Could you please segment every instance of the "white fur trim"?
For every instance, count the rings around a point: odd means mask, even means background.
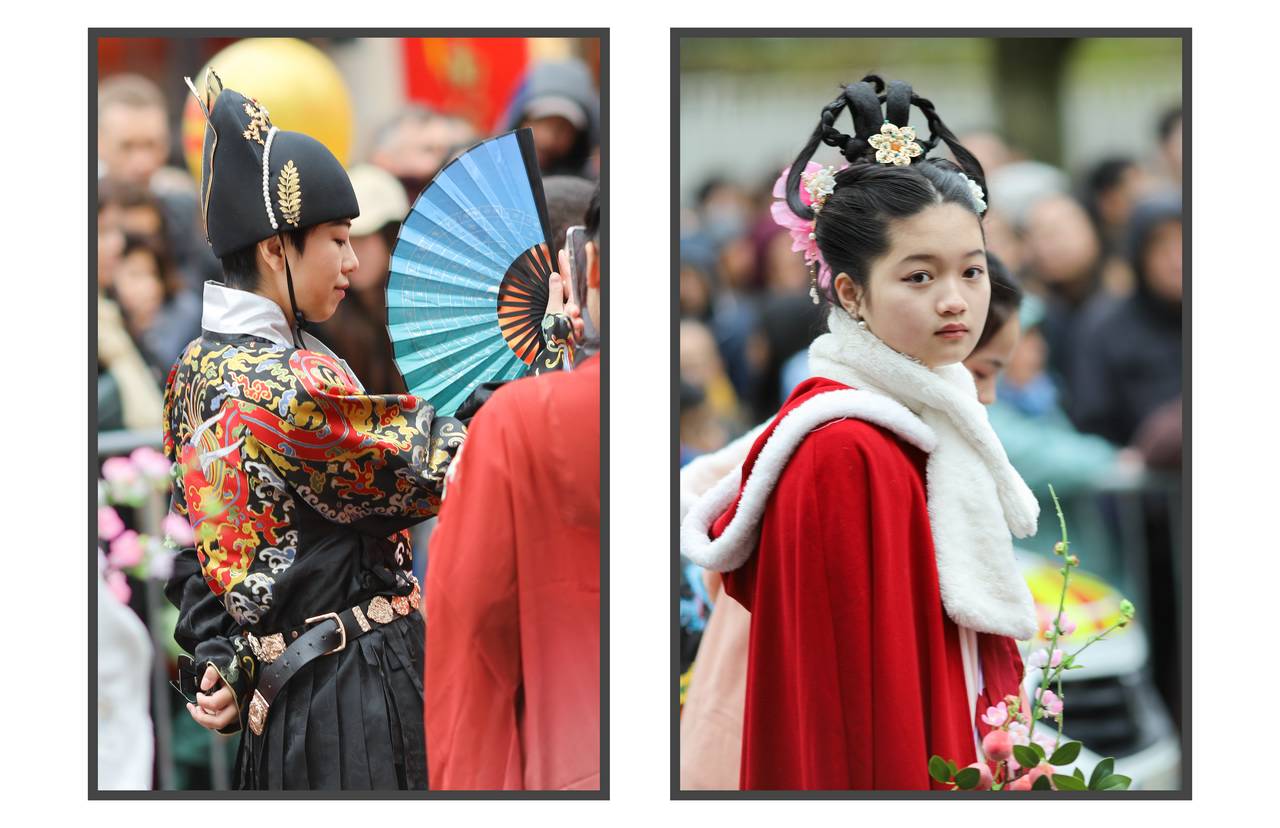
[[[925,474],[928,509],[943,605],[954,622],[971,630],[1028,639],[1037,631],[1034,604],[1013,556],[1011,532],[1021,538],[1035,533],[1039,504],[1010,463],[989,423],[970,374],[960,363],[931,370],[897,353],[838,310],[831,313],[830,333],[817,338],[810,349],[810,368],[815,373],[852,387],[818,395],[787,413],[763,447],[744,487],[740,468],[732,470],[689,507],[681,526],[681,552],[696,563],[717,571],[732,571],[746,562],[758,544],[758,526],[773,489],[796,447],[812,429],[832,420],[853,417],[884,426],[930,454]],[[738,499],[735,515],[720,538],[709,539],[710,527]],[[682,485],[682,512],[686,505]]]
[[[858,419],[891,429],[903,439],[929,453],[937,445],[933,431],[902,405],[883,395],[864,390],[846,389],[820,394],[795,407],[780,421],[761,450],[742,491],[734,518],[721,536],[713,540],[708,536],[712,523],[735,501],[741,480],[741,469],[733,469],[691,508],[681,527],[681,552],[696,564],[717,571],[732,571],[745,563],[755,549],[758,525],[776,482],[799,444],[814,428],[834,420]]]

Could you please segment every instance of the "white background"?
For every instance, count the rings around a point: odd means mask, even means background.
[[[1048,820],[1118,825],[1155,819],[1225,826],[1261,813],[1277,772],[1263,754],[1274,749],[1276,530],[1275,357],[1280,328],[1276,234],[1277,164],[1273,157],[1279,94],[1274,23],[1231,3],[1004,2],[721,3],[473,2],[360,3],[304,1],[96,4],[89,8],[54,2],[6,4],[3,50],[3,251],[5,300],[0,311],[4,366],[2,502],[4,579],[3,772],[7,824],[216,825],[577,825],[868,824],[877,821],[971,825]],[[1045,803],[893,802],[669,802],[668,322],[669,318],[669,26],[858,26],[1193,26],[1194,152],[1194,534],[1194,801],[1190,803],[1078,803],[1051,815]],[[86,700],[87,542],[88,389],[88,259],[87,26],[609,26],[611,302],[611,802],[86,802],[88,709]]]

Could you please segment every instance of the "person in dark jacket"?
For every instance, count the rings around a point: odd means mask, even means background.
[[[1092,309],[1073,345],[1075,378],[1071,413],[1077,426],[1122,446],[1131,444],[1144,421],[1155,411],[1180,396],[1182,369],[1182,223],[1180,198],[1162,196],[1140,202],[1135,208],[1129,233],[1129,254],[1136,278],[1134,294],[1114,305]]]
[[[543,175],[571,175],[597,179],[598,171],[592,162],[593,153],[599,144],[599,110],[598,93],[588,67],[578,59],[538,62],[529,71],[508,109],[506,120],[507,129],[530,127],[534,132],[539,165]]]

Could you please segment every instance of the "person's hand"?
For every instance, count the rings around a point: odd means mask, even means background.
[[[190,715],[201,726],[213,731],[220,731],[235,721],[238,713],[231,688],[227,686],[213,665],[209,664],[201,681],[200,690],[196,695],[197,704],[188,703],[187,708]],[[209,693],[215,686],[217,691]]]
[[[545,315],[563,314],[568,317],[572,325],[573,339],[580,342],[584,336],[585,327],[579,306],[572,294],[570,282],[559,274],[569,272],[568,252],[562,249],[558,252],[559,271],[551,274],[549,280],[549,297]]]

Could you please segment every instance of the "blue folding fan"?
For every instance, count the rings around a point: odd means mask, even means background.
[[[540,348],[541,324],[548,299],[548,280],[553,267],[549,251],[549,222],[531,131],[526,128],[491,138],[472,147],[444,167],[418,197],[400,229],[391,262],[387,290],[387,322],[395,360],[410,393],[422,397],[442,414],[452,414],[481,383],[508,380],[527,375]]]

